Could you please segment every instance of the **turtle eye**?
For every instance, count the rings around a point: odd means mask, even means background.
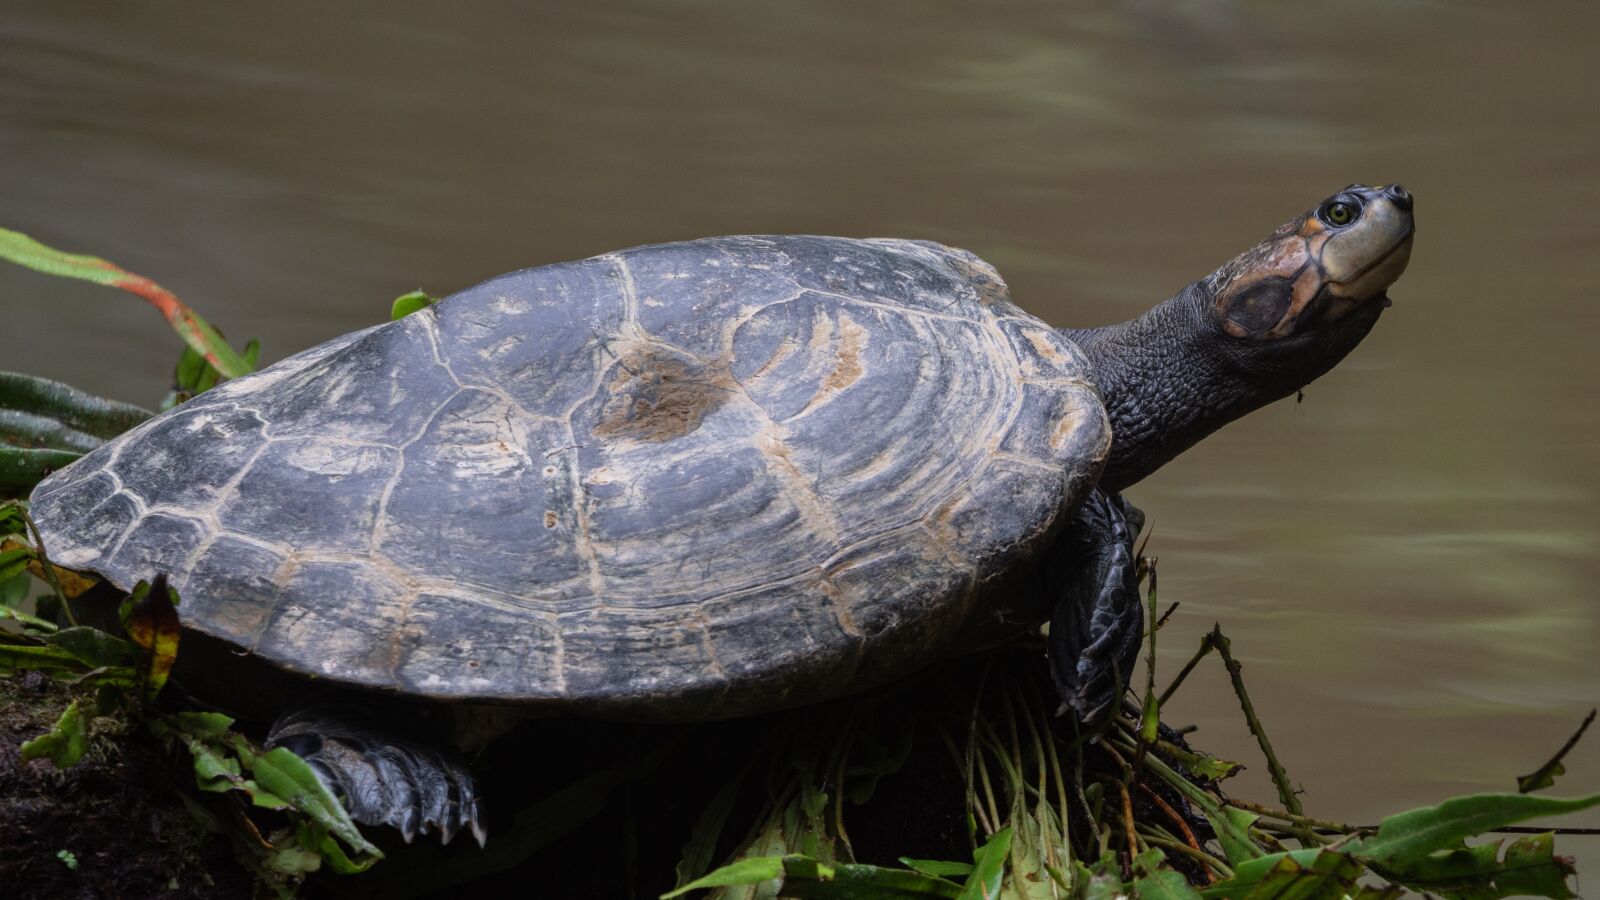
[[[1359,216],[1359,207],[1344,200],[1333,200],[1324,205],[1321,211],[1321,218],[1329,224],[1337,227],[1341,227],[1351,224]]]

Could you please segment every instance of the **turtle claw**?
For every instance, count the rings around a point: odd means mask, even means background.
[[[481,806],[471,774],[457,758],[372,724],[368,715],[348,707],[312,706],[287,714],[274,724],[266,739],[268,747],[284,746],[302,757],[358,823],[396,827],[405,843],[411,843],[417,835],[437,831],[445,845],[465,826],[482,847],[486,842]]]
[[[1058,714],[1072,712],[1083,725],[1098,722],[1120,703],[1143,638],[1143,611],[1138,594],[1138,569],[1133,543],[1143,519],[1142,513],[1118,497],[1096,489],[1084,503],[1063,542],[1064,556],[1056,562],[1062,580],[1056,585],[1057,601],[1051,624],[1048,649],[1051,673],[1063,701]]]

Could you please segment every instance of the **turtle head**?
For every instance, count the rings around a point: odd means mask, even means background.
[[[1228,422],[1297,391],[1331,369],[1361,342],[1389,303],[1386,290],[1400,277],[1410,259],[1414,230],[1412,195],[1398,183],[1376,188],[1355,183],[1275,230],[1269,237],[1142,316],[1121,325],[1067,332],[1087,350],[1113,423],[1114,440],[1100,486],[1115,491],[1135,483]]]
[[[1385,290],[1399,278],[1409,262],[1414,233],[1413,198],[1399,183],[1377,188],[1354,183],[1274,231],[1266,240],[1223,265],[1204,282],[1216,322],[1227,336],[1249,345],[1283,344],[1285,350],[1304,343],[1324,344],[1352,337],[1358,342],[1389,303]]]

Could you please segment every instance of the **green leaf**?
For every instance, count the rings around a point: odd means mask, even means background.
[[[58,673],[57,678],[68,683],[81,686],[134,688],[138,686],[139,680],[134,668],[123,666],[107,666],[95,668],[79,674],[67,676]]]
[[[138,651],[134,646],[125,641],[97,628],[86,626],[76,626],[60,630],[45,638],[47,645],[58,647],[70,654],[80,662],[92,668],[109,667],[129,667],[138,661]]]
[[[20,670],[32,669],[51,670],[80,670],[83,666],[74,655],[62,648],[32,644],[21,644],[0,642],[0,662],[12,668]],[[7,609],[2,611],[9,618],[21,618],[21,614]]]
[[[50,731],[21,745],[20,758],[23,762],[43,758],[48,759],[59,769],[66,769],[78,762],[87,750],[87,737],[86,724],[80,710],[79,701],[74,700],[68,706]]]
[[[222,379],[222,374],[202,356],[191,348],[185,347],[174,369],[173,391],[162,404],[161,409],[167,410],[212,388]],[[260,357],[260,341],[253,337],[246,345],[241,357],[250,369],[254,369]]]
[[[1518,793],[1527,793],[1552,786],[1556,777],[1565,774],[1566,770],[1562,762],[1563,758],[1577,744],[1596,717],[1597,709],[1591,709],[1576,731],[1554,755],[1553,757],[1533,773],[1517,777]]]
[[[238,377],[250,371],[249,367],[221,338],[213,328],[167,290],[149,279],[132,273],[104,260],[90,256],[65,253],[38,242],[19,232],[0,228],[0,257],[47,274],[78,279],[121,289],[139,296],[158,310],[183,340],[201,354],[220,372],[228,377]]]
[[[1498,897],[1517,896],[1539,896],[1564,900],[1577,896],[1568,889],[1567,878],[1577,874],[1570,859],[1554,856],[1553,833],[1520,837],[1509,846],[1504,857],[1501,870],[1495,877]]]
[[[952,900],[960,895],[961,887],[951,882],[907,870],[860,864],[840,864],[825,866],[813,859],[792,856],[785,858],[786,877],[782,890],[782,896],[806,900],[912,900],[916,898],[940,898]]]
[[[151,412],[137,406],[92,395],[55,380],[21,373],[0,371],[0,409],[28,415],[53,423],[53,427],[69,431],[98,443],[115,437],[152,417]],[[57,449],[93,449],[67,446]],[[47,443],[34,446],[55,446]]]
[[[339,843],[321,825],[308,821],[301,821],[296,828],[296,838],[303,846],[314,848],[333,872],[340,874],[358,874],[369,869],[383,857],[377,855],[365,855],[357,859],[350,858]]]
[[[1525,836],[1511,844],[1502,860],[1499,852],[1503,842],[1499,840],[1473,846],[1438,852],[1410,862],[1400,868],[1377,866],[1385,876],[1412,889],[1446,896],[1484,900],[1513,896],[1534,896],[1566,899],[1572,896],[1566,879],[1575,873],[1569,860],[1553,855],[1553,834]]]
[[[242,775],[240,763],[236,758],[226,755],[219,746],[189,735],[183,735],[181,739],[192,755],[197,787],[204,791],[223,792],[239,788],[253,794]]]
[[[1292,857],[1286,857],[1278,861],[1252,890],[1245,896],[1245,900],[1340,900],[1351,895],[1356,888],[1357,879],[1364,873],[1364,867],[1346,854],[1328,850],[1320,850],[1305,865]]]
[[[1082,893],[1084,900],[1123,900],[1130,896],[1130,890],[1120,877],[1120,873],[1115,854],[1108,851],[1092,868],[1080,862],[1074,864],[1074,883]]]
[[[165,574],[159,574],[148,584],[141,582],[134,587],[123,624],[130,638],[145,651],[141,673],[147,699],[154,699],[164,685],[176,659],[181,633],[176,607],[178,600],[176,591],[168,587]]]
[[[270,871],[293,878],[296,878],[320,870],[323,858],[317,851],[303,846],[297,841],[284,841],[274,847],[272,851],[264,856],[263,865]]]
[[[900,856],[899,861],[913,870],[923,874],[935,877],[958,876],[966,876],[972,873],[974,866],[970,863],[951,861],[914,859]]]
[[[34,553],[29,547],[17,547],[0,551],[0,582],[10,582],[25,574],[28,562],[36,557]]]
[[[712,871],[706,875],[661,896],[662,900],[681,896],[693,891],[707,888],[740,885],[753,885],[783,877],[785,872],[783,856],[767,856],[742,859]]]
[[[1169,869],[1163,869],[1134,880],[1134,895],[1144,900],[1199,900],[1200,895],[1179,872]]]
[[[204,358],[191,347],[185,346],[176,365],[174,375],[174,384],[177,389],[191,394],[199,392],[198,386],[209,367]]]
[[[1243,862],[1261,857],[1263,852],[1255,843],[1249,840],[1248,835],[1249,830],[1260,817],[1256,814],[1230,806],[1225,806],[1220,809],[1225,822],[1218,822],[1217,817],[1209,811],[1206,814],[1213,827],[1228,863],[1236,868]]]
[[[24,563],[24,571],[17,574],[6,580],[0,582],[0,607],[9,612],[15,612],[15,607],[26,599],[30,592],[32,581],[31,577],[26,573]],[[24,616],[28,619],[35,618],[18,612],[18,616]]]
[[[384,855],[362,835],[344,808],[315,775],[308,764],[286,748],[276,748],[257,756],[237,742],[235,747],[243,764],[250,769],[257,782],[264,788],[310,818],[355,851],[380,858]]]
[[[1158,740],[1154,745],[1165,756],[1177,762],[1187,772],[1197,778],[1209,782],[1219,782],[1232,776],[1244,768],[1242,764],[1225,760],[1202,752],[1184,748],[1172,743]]]
[[[167,722],[182,733],[201,739],[222,739],[228,735],[234,723],[233,719],[225,714],[214,712],[186,712],[169,713],[166,717]]]
[[[1307,889],[1333,888],[1353,882],[1362,872],[1362,867],[1346,854],[1318,848],[1271,854],[1244,861],[1237,866],[1233,877],[1201,889],[1198,893],[1205,898],[1273,898],[1303,880]],[[1323,897],[1318,893],[1304,894],[1294,893],[1283,897]],[[1335,899],[1342,896],[1347,886],[1332,895]]]
[[[44,448],[68,451],[81,454],[90,452],[106,442],[101,438],[79,431],[51,418],[22,410],[0,408],[0,444],[23,448]]]
[[[1435,851],[1455,849],[1468,837],[1538,817],[1576,812],[1600,805],[1600,794],[1582,798],[1562,799],[1531,795],[1490,793],[1456,797],[1436,806],[1420,808],[1390,816],[1381,822],[1378,833],[1349,847],[1348,852],[1370,863],[1388,868],[1402,868]]]
[[[682,886],[705,873],[711,865],[718,841],[736,801],[748,767],[739,771],[720,788],[696,819],[676,869],[677,883]]]
[[[0,498],[19,498],[27,496],[39,482],[52,473],[61,469],[78,459],[82,454],[76,452],[44,448],[22,448],[0,445]]]
[[[393,301],[391,308],[391,321],[400,319],[412,313],[432,305],[437,300],[419,289],[402,295]]]
[[[1010,853],[1013,830],[1008,827],[995,832],[988,841],[974,852],[974,867],[959,895],[960,900],[995,900],[999,897],[1005,869],[1005,862]]]
[[[26,505],[23,501],[12,500],[0,502],[0,536],[19,535],[27,535],[27,525],[25,513]],[[0,373],[1,378],[6,373]]]

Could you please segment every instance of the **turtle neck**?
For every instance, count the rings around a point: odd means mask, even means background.
[[[1092,329],[1062,329],[1088,356],[1113,428],[1113,442],[1100,485],[1108,491],[1121,491],[1136,483],[1225,424],[1295,392],[1333,367],[1367,334],[1381,310],[1373,303],[1368,312],[1348,315],[1309,340],[1249,343],[1230,338],[1219,328],[1210,309],[1211,294],[1202,280],[1129,322]]]

